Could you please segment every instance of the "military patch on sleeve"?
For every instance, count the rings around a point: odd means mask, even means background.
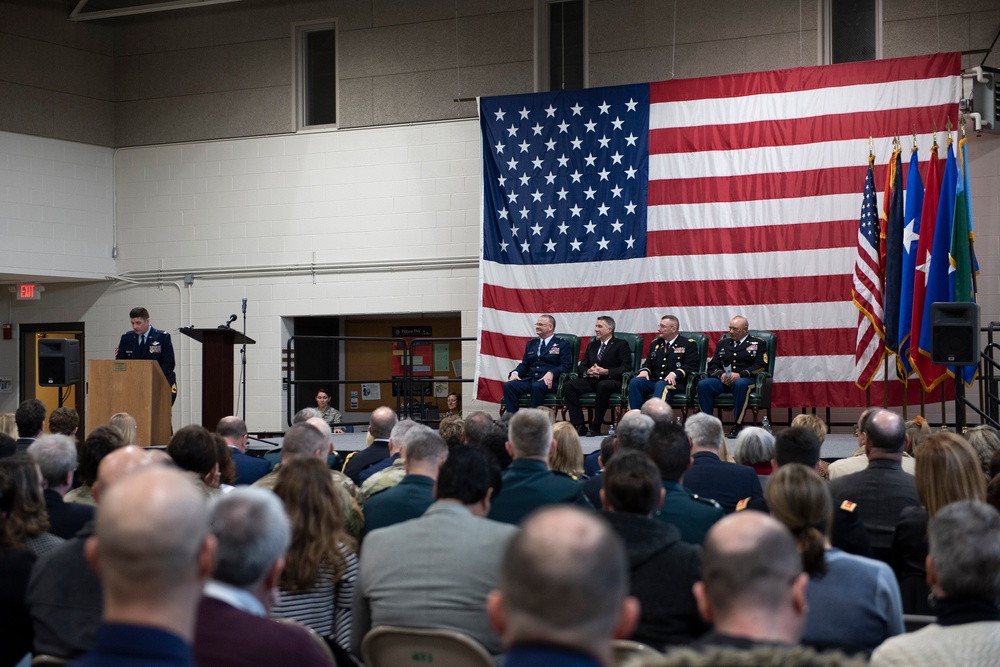
[[[852,512],[856,509],[856,503],[848,500],[844,500],[840,505],[840,509],[845,511]]]
[[[741,511],[746,509],[749,503],[751,498],[747,497],[739,501],[736,505],[736,511]]]
[[[766,365],[768,362],[768,356],[766,352],[764,352],[763,357],[763,361]]]

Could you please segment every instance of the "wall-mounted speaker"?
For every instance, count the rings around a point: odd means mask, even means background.
[[[80,380],[80,354],[79,341],[75,339],[59,338],[43,338],[38,340],[38,384],[42,386],[68,386],[74,384]]]
[[[931,305],[931,359],[934,364],[945,366],[966,366],[978,364],[979,359],[979,305],[972,302],[936,302]]]

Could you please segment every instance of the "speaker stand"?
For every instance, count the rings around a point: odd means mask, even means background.
[[[955,394],[956,434],[963,435],[965,428],[966,407],[965,404],[965,384],[962,378],[961,372],[957,372],[955,382]],[[963,367],[956,367],[957,370]]]

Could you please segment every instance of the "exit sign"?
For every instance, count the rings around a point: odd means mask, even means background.
[[[43,288],[32,282],[33,283],[17,283],[17,300],[40,300]]]

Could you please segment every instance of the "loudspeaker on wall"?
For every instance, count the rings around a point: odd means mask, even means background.
[[[38,384],[42,386],[68,386],[74,384],[80,380],[80,354],[79,341],[75,339],[59,338],[43,338],[38,340]]]
[[[965,366],[978,364],[979,358],[979,305],[972,302],[936,302],[931,305],[931,359],[934,364],[950,366]]]

